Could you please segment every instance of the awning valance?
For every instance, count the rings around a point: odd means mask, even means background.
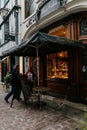
[[[38,55],[42,55],[54,53],[58,52],[62,50],[65,50],[71,47],[84,47],[84,46],[81,42],[73,40],[68,39],[64,37],[62,37],[50,35],[46,33],[40,32],[35,32],[37,33],[33,34],[30,38],[18,45],[17,45],[13,48],[12,48],[9,50],[3,52],[3,56],[11,55],[20,56],[36,56],[36,49],[38,49]]]

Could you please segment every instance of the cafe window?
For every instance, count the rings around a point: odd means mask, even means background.
[[[55,78],[64,79],[68,79],[68,52],[66,51],[62,51],[64,52],[61,52],[54,54],[47,55],[47,78]]]

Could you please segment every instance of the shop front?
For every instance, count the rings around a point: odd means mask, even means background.
[[[78,71],[81,69],[77,66],[80,64],[80,57],[79,55],[82,50],[84,47],[84,45],[78,41],[72,40],[62,37],[58,36],[50,35],[46,33],[41,32],[37,32],[34,34],[27,40],[20,45],[18,45],[12,50],[7,51],[9,52],[4,52],[3,55],[11,55],[22,56],[26,56],[33,57],[33,62],[32,64],[33,68],[37,73],[38,78],[40,87],[41,85],[46,86],[50,88],[50,94],[54,94],[56,96],[60,95],[61,96],[65,96],[67,92],[69,86],[70,86],[69,95],[72,97],[76,98],[80,94],[79,90],[80,80],[80,73],[82,72]],[[37,65],[37,61],[38,59],[38,63]]]
[[[51,92],[52,92],[52,95],[65,97],[65,96],[67,93],[68,90],[68,99],[75,100],[79,100],[79,99],[81,95],[80,87],[81,81],[81,75],[82,73],[80,67],[81,63],[80,62],[79,53],[81,52],[81,48],[77,48],[79,47],[75,48],[70,48],[70,50],[67,50],[67,49],[64,51],[59,52],[54,54],[46,55],[47,66],[46,75],[47,75],[46,82],[47,86],[49,87]]]

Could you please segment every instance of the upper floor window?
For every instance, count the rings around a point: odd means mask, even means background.
[[[5,42],[10,41],[15,41],[15,34],[11,33],[9,30],[9,19],[5,22],[4,27],[4,38]]]
[[[8,33],[9,31],[9,19],[5,22],[4,27],[5,33]]]
[[[83,35],[87,35],[87,18],[85,18],[81,20],[80,23],[80,35],[82,36]]]
[[[9,0],[4,0],[4,6],[8,1]]]
[[[25,18],[29,17],[35,10],[36,8],[36,1],[34,0],[25,0]]]
[[[7,36],[9,32],[9,20],[7,20],[4,25],[4,29],[5,37],[5,41],[7,41],[7,39],[8,41]]]

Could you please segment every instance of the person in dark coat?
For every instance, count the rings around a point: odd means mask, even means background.
[[[12,73],[11,84],[11,90],[4,98],[7,103],[9,103],[8,99],[13,95],[15,97],[13,98],[19,100],[21,91],[20,79],[19,74],[19,65],[16,65]]]

